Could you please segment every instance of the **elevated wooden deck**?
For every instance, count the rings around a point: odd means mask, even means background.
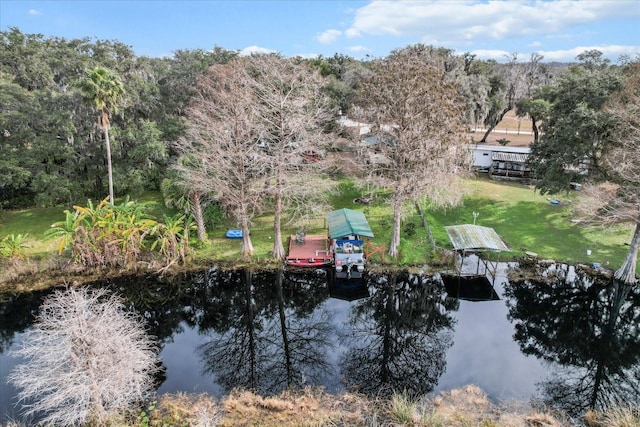
[[[299,267],[321,267],[333,264],[333,256],[330,251],[329,240],[326,235],[309,235],[305,236],[304,241],[300,242],[297,240],[296,235],[290,235],[289,252],[286,259],[286,264],[290,266]]]

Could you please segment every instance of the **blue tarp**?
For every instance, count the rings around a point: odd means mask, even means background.
[[[231,229],[226,232],[226,238],[233,239],[239,239],[243,237],[241,229]]]

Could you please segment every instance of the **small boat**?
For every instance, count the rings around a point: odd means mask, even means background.
[[[366,263],[363,238],[370,238],[374,237],[367,220],[363,213],[359,211],[348,209],[341,209],[328,213],[327,218],[329,229],[329,237],[331,240],[331,251],[334,257],[334,266],[336,274],[336,278],[341,279],[362,278],[365,270]]]
[[[335,271],[335,278],[340,279],[358,279],[363,277],[366,263],[363,238],[374,237],[371,229],[363,213],[359,211],[347,209],[342,209],[327,213],[327,221],[329,231],[328,235],[307,235],[303,232],[299,232],[295,235],[290,235],[289,252],[286,258],[286,264],[293,267],[310,268],[318,268],[333,266]]]

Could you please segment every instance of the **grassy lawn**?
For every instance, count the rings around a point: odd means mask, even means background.
[[[598,262],[613,268],[619,267],[624,259],[633,230],[628,225],[607,229],[589,229],[572,222],[572,197],[580,197],[579,191],[556,196],[562,202],[558,205],[551,204],[548,197],[539,195],[530,187],[519,184],[498,182],[480,178],[469,181],[470,192],[462,206],[444,211],[424,212],[438,246],[448,248],[450,244],[444,226],[473,223],[473,212],[478,213],[475,224],[494,228],[513,252],[502,256],[503,260],[515,255],[521,255],[523,250],[537,253],[539,257],[569,262]],[[51,242],[45,241],[44,234],[51,224],[64,218],[63,207],[0,212],[0,239],[9,234],[29,233],[27,254],[37,259],[53,251]],[[364,194],[349,182],[342,182],[333,202],[335,208],[349,208],[363,210],[376,237],[371,242],[377,246],[389,244],[391,234],[392,212],[386,201],[388,194],[383,193],[375,194],[372,205],[354,204],[353,199]],[[411,236],[404,233],[401,240],[400,258],[395,261],[385,257],[387,263],[420,265],[429,261],[431,252],[427,234],[417,213],[410,209],[403,223],[403,231],[412,222],[416,232]],[[229,221],[209,230],[210,241],[207,245],[195,244],[197,258],[225,261],[238,261],[242,241],[224,238],[226,230],[238,226]],[[272,242],[272,215],[264,215],[254,221],[251,234],[256,260],[269,261]],[[147,193],[135,199],[146,205],[150,213],[161,220],[163,214],[173,215],[175,211],[165,208],[159,193]],[[316,220],[283,229],[283,240],[286,247],[288,237],[302,226],[311,234],[325,233],[324,215],[320,213]],[[375,255],[372,260],[381,261],[381,255]]]
[[[465,199],[464,206],[445,212],[430,212],[429,215],[434,231],[440,243],[447,239],[443,226],[454,224],[473,223],[473,212],[479,213],[475,224],[494,228],[513,252],[520,253],[524,250],[537,253],[540,257],[572,262],[597,262],[617,268],[624,260],[633,231],[630,226],[619,226],[608,229],[594,228],[587,228],[572,222],[572,206],[579,196],[579,191],[555,196],[561,203],[557,205],[551,204],[548,196],[542,196],[529,187],[518,184],[501,183],[486,179],[478,179],[470,182],[472,193]],[[587,250],[591,250],[591,255],[587,256]]]

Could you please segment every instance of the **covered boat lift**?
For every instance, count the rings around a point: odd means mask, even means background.
[[[372,238],[374,235],[364,214],[360,211],[348,209],[340,209],[327,213],[327,220],[329,231],[329,238],[336,239],[345,238],[351,236],[367,237]]]
[[[456,255],[455,266],[458,277],[467,277],[490,276],[492,285],[494,284],[501,251],[509,251],[507,246],[493,228],[467,224],[462,225],[448,226],[445,229],[453,246],[453,249]],[[475,272],[469,270],[469,264],[465,265],[465,261],[469,255],[476,255],[477,261]],[[482,255],[490,252],[498,253],[497,259],[494,261],[482,257]],[[481,274],[480,267],[481,263],[484,268]]]
[[[334,265],[337,278],[361,278],[364,272],[366,260],[365,259],[363,238],[370,238],[374,237],[373,233],[365,216],[361,211],[346,209],[341,209],[327,213],[327,220],[329,232],[329,237],[331,240],[331,248],[334,258]]]

